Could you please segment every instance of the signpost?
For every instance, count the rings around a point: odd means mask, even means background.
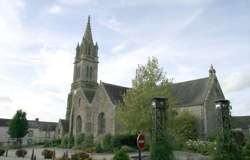
[[[145,144],[145,136],[141,134],[140,133],[137,137],[137,144],[139,156],[139,160],[141,160],[141,150],[144,148]]]

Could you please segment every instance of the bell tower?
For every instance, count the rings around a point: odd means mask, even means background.
[[[98,85],[97,81],[98,63],[98,47],[97,43],[94,44],[92,37],[92,35],[90,23],[90,17],[89,15],[87,24],[84,35],[80,44],[78,42],[76,49],[76,54],[74,63],[74,67],[73,82],[71,87],[71,91],[72,90],[79,88],[90,90],[94,90],[96,89]]]

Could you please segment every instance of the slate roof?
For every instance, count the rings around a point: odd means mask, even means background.
[[[235,128],[239,128],[246,129],[250,128],[250,116],[233,116],[232,119],[232,127]]]
[[[8,124],[10,120],[8,119],[6,119],[0,118],[0,127],[4,127],[9,125]]]
[[[197,79],[178,83],[174,83],[173,91],[172,92],[172,96],[177,98],[177,107],[180,106],[192,106],[204,104],[205,99],[209,89],[209,76],[205,78]],[[102,83],[110,98],[113,103],[113,104],[117,104],[118,102],[122,101],[122,95],[126,93],[127,89],[129,89],[130,88],[115,85],[102,82]]]
[[[60,119],[59,123],[63,124],[62,125],[62,129],[63,127],[64,132],[68,132],[69,130],[69,120],[61,119]]]
[[[89,102],[90,103],[91,103],[93,99],[95,94],[95,90],[84,90],[84,93]]]
[[[122,101],[122,97],[126,92],[129,88],[115,85],[102,82],[103,85],[105,89],[113,104],[116,104]]]
[[[208,92],[209,86],[208,88],[209,82],[209,77],[205,77],[207,78],[204,78],[188,81],[178,83],[174,83],[173,91],[172,92],[172,96],[177,98],[177,106],[189,106],[200,105],[204,103],[206,96]]]
[[[28,120],[29,128],[38,128],[42,130],[49,130],[54,131],[56,127],[57,123],[55,122],[48,122],[38,121],[32,120]],[[0,127],[8,127],[8,125],[10,121],[10,119],[4,119],[0,118]]]

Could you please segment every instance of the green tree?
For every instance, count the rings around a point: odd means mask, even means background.
[[[174,135],[181,140],[185,140],[185,141],[189,139],[196,139],[198,135],[197,122],[196,118],[190,114],[186,112],[183,112],[173,118],[171,125],[171,130]]]
[[[158,96],[162,96],[167,98],[171,107],[174,103],[174,99],[170,96],[170,92],[173,86],[171,80],[167,78],[166,73],[160,68],[158,64],[158,60],[154,57],[149,58],[147,64],[143,65],[139,65],[136,71],[136,75],[132,82],[132,89],[129,89],[127,93],[123,97],[123,102],[118,106],[117,113],[117,118],[120,125],[127,129],[124,132],[132,134],[139,132],[146,133],[150,133],[151,129],[151,114],[152,116],[151,109],[151,101],[153,97]]]
[[[11,119],[8,130],[8,134],[9,134],[11,138],[16,138],[17,142],[18,145],[19,143],[20,147],[22,143],[22,139],[28,132],[28,122],[26,118],[26,113],[21,110],[18,110],[12,119]]]

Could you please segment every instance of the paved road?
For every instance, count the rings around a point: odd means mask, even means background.
[[[67,152],[69,156],[74,153],[80,151],[78,150],[65,149],[57,148],[47,148],[45,149],[55,150],[56,154],[56,157],[62,157],[63,154]],[[95,160],[111,160],[113,156],[113,154],[103,154],[91,153],[90,156]],[[20,158],[17,158],[15,154],[16,150],[17,149],[12,149],[8,151],[8,157],[7,159],[4,157],[0,157],[0,160],[15,160],[20,160]],[[39,147],[35,147],[34,150],[34,155],[36,155],[37,160],[44,160],[43,156],[41,155],[42,151],[46,148]],[[26,159],[30,159],[32,152],[33,148],[24,148],[27,150],[27,154],[25,158]],[[137,153],[133,153],[129,154],[130,157],[134,157],[137,156]],[[146,154],[148,153],[145,153],[142,155]]]

